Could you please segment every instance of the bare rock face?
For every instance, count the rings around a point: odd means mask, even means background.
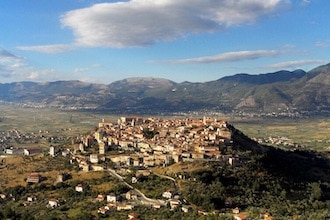
[[[252,108],[256,108],[258,105],[255,98],[251,96],[250,96],[247,98],[242,100],[235,108],[237,109]]]

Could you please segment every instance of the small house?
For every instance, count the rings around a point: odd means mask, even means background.
[[[168,191],[164,192],[163,191],[162,197],[169,199],[173,198],[172,197],[172,193]]]
[[[36,196],[28,196],[27,199],[28,202],[33,202],[37,200]]]
[[[38,183],[42,181],[42,176],[38,173],[31,173],[27,178],[27,183]]]
[[[75,191],[78,192],[83,192],[85,187],[84,186],[83,184],[79,184],[75,187]]]
[[[240,209],[237,207],[233,209],[232,208],[232,213],[235,214],[239,214],[240,213]]]
[[[116,203],[117,201],[117,196],[113,193],[112,193],[108,195],[107,195],[106,199],[107,197],[107,202],[112,203]]]
[[[139,219],[140,215],[141,214],[135,212],[133,213],[128,214],[128,220],[135,220]]]
[[[117,211],[126,210],[131,210],[135,207],[133,205],[129,204],[119,204],[117,207]]]
[[[247,216],[243,214],[235,214],[234,217],[235,220],[243,220],[247,219]]]
[[[181,201],[176,199],[172,199],[169,201],[171,209],[175,209],[179,207],[181,205]]]
[[[100,202],[104,201],[105,197],[105,195],[101,194],[99,194],[96,199],[99,203]]]
[[[59,206],[59,201],[56,199],[51,199],[48,201],[48,205],[46,205],[50,208],[55,208]]]
[[[42,153],[42,149],[40,148],[25,148],[23,154],[26,156],[31,156],[36,155]]]

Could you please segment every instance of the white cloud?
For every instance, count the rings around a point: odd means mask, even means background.
[[[105,3],[95,4],[90,7],[69,11],[61,17],[62,26],[72,29],[76,39],[76,43],[83,46],[88,46],[126,47],[145,46],[160,41],[168,41],[191,34],[217,31],[230,26],[253,22],[262,16],[267,15],[279,9],[289,1],[285,0],[237,0],[233,1],[223,0],[131,0],[127,2]]]
[[[264,68],[273,69],[279,69],[296,68],[294,69],[301,68],[303,66],[307,65],[322,64],[326,62],[322,60],[296,60],[294,61],[290,61],[278,63],[267,66]]]
[[[89,69],[87,68],[75,68],[74,71],[76,73],[80,73],[85,72]]]
[[[10,52],[4,49],[0,48],[0,76],[5,78],[9,78],[13,75],[15,71],[25,65],[24,63],[24,59],[21,57],[17,56]]]
[[[284,53],[283,51],[271,50],[256,50],[254,51],[244,51],[230,52],[219,54],[212,56],[207,56],[194,58],[184,59],[178,60],[168,61],[166,62],[174,64],[193,63],[216,63],[233,62],[245,60],[257,59],[267,57],[273,57],[278,55]]]
[[[19,63],[23,61],[23,58],[20,57],[15,55],[4,49],[0,48],[0,64],[3,63]]]
[[[41,81],[47,80],[54,79],[56,75],[55,70],[53,69],[45,69],[43,70],[36,70],[32,71],[28,74],[27,74],[26,78],[30,80],[37,81],[43,80]]]
[[[319,41],[315,43],[315,46],[321,48],[325,48],[330,47],[330,40],[327,40],[323,41]]]
[[[56,75],[56,73],[54,69],[38,69],[27,64],[26,60],[4,49],[0,48],[0,77],[4,79],[6,79],[6,81],[22,81],[26,80],[43,81],[53,79],[55,79]]]
[[[300,3],[300,5],[304,7],[305,6],[309,5],[311,2],[310,0],[302,0]]]
[[[45,53],[59,53],[72,50],[75,48],[71,45],[61,44],[52,44],[54,45],[49,45],[31,46],[21,46],[17,47],[18,49],[26,51],[31,51]]]

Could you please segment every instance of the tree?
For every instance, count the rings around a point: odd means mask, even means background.
[[[322,190],[320,186],[320,183],[316,182],[314,182],[310,184],[311,190],[311,199],[314,200],[319,200],[321,198],[322,194]]]
[[[286,199],[287,195],[287,193],[285,189],[283,189],[280,194],[280,195],[282,199]]]
[[[94,219],[94,216],[86,211],[83,211],[79,213],[76,217],[76,219],[85,220],[90,220]]]
[[[6,207],[3,211],[3,215],[5,218],[9,218],[10,219],[15,217],[15,213],[10,207]]]
[[[151,130],[148,128],[144,128],[143,131],[143,136],[148,139],[151,139],[157,134],[159,133],[155,130]]]

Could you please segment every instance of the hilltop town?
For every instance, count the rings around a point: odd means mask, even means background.
[[[224,155],[220,149],[232,145],[232,140],[231,131],[227,127],[227,122],[213,118],[193,119],[167,119],[132,117],[121,117],[115,122],[108,122],[103,119],[95,130],[86,136],[78,137],[73,141],[74,145],[73,149],[58,149],[51,147],[49,152],[50,156],[55,156],[59,154],[63,156],[72,155],[70,159],[75,161],[83,172],[102,171],[106,170],[120,181],[124,181],[126,186],[130,189],[125,195],[125,202],[118,203],[115,194],[107,195],[98,195],[97,200],[107,198],[108,204],[99,208],[98,213],[106,214],[115,208],[118,210],[131,210],[137,205],[144,205],[156,208],[167,206],[172,210],[179,208],[183,212],[187,212],[192,209],[188,202],[181,197],[181,194],[175,186],[173,190],[162,192],[160,199],[150,198],[146,197],[141,191],[134,187],[134,184],[139,182],[142,176],[150,176],[152,173],[151,169],[159,166],[164,167],[181,162],[208,161],[215,161],[234,166],[238,164],[240,158],[236,155]],[[160,175],[156,173],[157,176],[172,181],[176,186],[176,180],[170,176]],[[187,178],[180,173],[175,176],[180,179]],[[124,177],[133,172],[134,175],[129,179]],[[83,191],[84,186],[80,184],[78,191]],[[200,215],[205,215],[208,213],[200,210]]]
[[[239,161],[239,155],[225,154],[220,150],[232,145],[232,131],[227,128],[228,124],[226,121],[205,117],[201,119],[177,119],[130,117],[121,117],[115,122],[102,120],[95,129],[85,135],[81,135],[71,139],[70,145],[59,145],[51,144],[48,151],[39,147],[10,147],[7,141],[11,139],[20,141],[27,140],[69,140],[62,137],[56,137],[46,138],[41,130],[38,134],[23,134],[16,130],[2,135],[3,144],[3,154],[17,156],[23,155],[25,159],[42,154],[48,157],[50,161],[62,161],[66,164],[63,170],[59,169],[57,176],[49,176],[49,172],[42,172],[39,168],[29,174],[25,174],[24,180],[28,186],[33,184],[37,189],[40,185],[48,185],[47,180],[54,180],[53,184],[67,187],[71,186],[75,193],[85,193],[95,186],[85,181],[79,181],[79,173],[105,172],[121,184],[122,190],[103,191],[98,193],[91,201],[99,203],[99,207],[95,211],[104,217],[115,210],[132,210],[136,207],[145,206],[157,209],[164,207],[170,210],[180,210],[184,213],[191,212],[193,208],[189,202],[183,198],[181,193],[177,186],[177,179],[189,179],[184,173],[176,173],[170,176],[153,172],[152,169],[158,167],[166,167],[178,163],[192,162],[196,161],[203,162],[215,161],[222,164],[237,165]],[[164,185],[157,195],[152,197],[145,196],[150,192],[144,190],[144,194],[138,189],[139,183],[145,184],[145,178],[160,179]],[[54,209],[62,207],[68,203],[62,196],[42,198],[47,209]],[[30,207],[40,199],[36,195],[26,192],[24,206]],[[20,200],[19,196],[3,192],[1,194],[2,200]],[[210,214],[203,210],[199,210],[200,215]],[[10,167],[3,162],[5,170]]]
[[[145,119],[136,117],[132,118],[122,117],[116,123],[101,121],[93,136],[89,136],[84,140],[79,150],[84,151],[84,146],[89,148],[91,144],[91,140],[96,139],[99,150],[99,155],[104,155],[108,151],[117,150],[120,152],[131,152],[134,154],[120,154],[110,156],[110,160],[115,163],[137,166],[152,167],[162,165],[164,166],[182,161],[191,161],[195,159],[210,159],[219,160],[221,157],[220,147],[231,144],[231,132],[227,127],[227,122],[205,117],[199,120],[193,119],[182,119],[172,120],[151,118]]]
[[[37,133],[22,133],[15,129],[0,133],[0,139],[2,146],[0,165],[0,173],[4,178],[0,180],[1,187],[0,192],[0,217],[11,219],[51,219],[55,216],[60,219],[195,219],[205,215],[212,219],[270,219],[278,217],[307,214],[312,216],[318,206],[319,216],[328,216],[326,209],[329,189],[328,184],[328,161],[320,155],[311,152],[285,151],[261,145],[250,139],[226,121],[211,117],[195,118],[173,118],[137,117],[121,117],[113,121],[102,120],[86,134],[66,137],[55,132],[41,130]],[[294,207],[294,211],[287,211],[288,206]],[[297,172],[297,167],[301,168],[305,172]],[[71,130],[64,129],[62,134]]]

